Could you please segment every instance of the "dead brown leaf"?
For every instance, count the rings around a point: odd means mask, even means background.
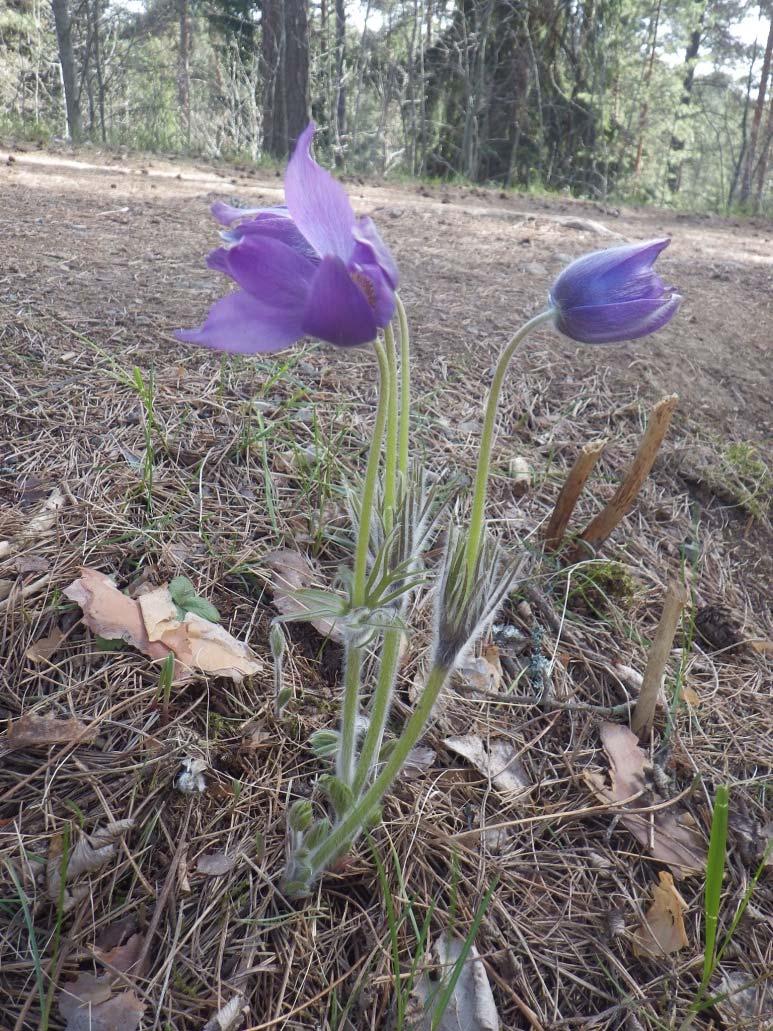
[[[9,723],[5,741],[6,747],[10,750],[29,748],[42,748],[57,744],[86,743],[94,740],[96,730],[86,734],[87,726],[82,720],[75,718],[60,719],[54,717],[26,714]]]
[[[97,958],[108,967],[125,974],[132,972],[132,968],[136,966],[142,954],[144,943],[144,936],[138,932],[129,937],[125,943],[117,945],[107,951],[102,952],[96,949]]]
[[[640,843],[647,848],[657,860],[669,866],[676,877],[688,876],[704,872],[706,864],[706,846],[703,838],[689,813],[670,807],[638,815],[635,810],[649,808],[664,801],[651,784],[651,764],[645,752],[639,747],[637,738],[627,727],[607,722],[602,724],[600,731],[601,741],[610,763],[609,784],[603,774],[585,773],[585,779],[593,793],[603,802],[624,806],[621,821]]]
[[[57,903],[63,897],[63,911],[68,912],[76,903],[89,894],[89,886],[85,884],[77,885],[71,890],[65,887],[62,892],[62,878],[67,884],[85,874],[95,872],[108,863],[116,855],[118,839],[134,826],[133,820],[126,819],[111,823],[87,836],[83,836],[65,857],[63,836],[57,833],[52,837],[47,861],[46,882],[48,898]]]
[[[66,1031],[137,1031],[145,1010],[145,1004],[131,989],[113,993],[109,978],[99,978],[87,973],[81,973],[76,981],[65,983],[58,999],[60,1013],[66,1021]]]
[[[151,658],[164,659],[171,649],[158,641],[152,642],[148,638],[139,603],[118,590],[111,578],[96,569],[83,566],[80,577],[64,589],[65,596],[79,605],[83,612],[83,620],[92,632],[107,639],[121,639]]]
[[[48,559],[39,555],[27,555],[17,557],[13,563],[17,573],[22,574],[34,572],[46,572],[50,566]]]
[[[499,791],[525,794],[533,788],[524,767],[517,755],[518,750],[513,743],[504,738],[490,739],[487,751],[481,738],[474,734],[445,738],[443,744],[454,753],[462,756],[474,765]]]
[[[659,871],[660,883],[652,887],[652,903],[646,914],[643,922],[633,934],[633,954],[638,957],[645,956],[655,959],[659,959],[689,945],[684,923],[683,915],[687,908],[685,901],[675,887],[672,875],[665,871]]]
[[[431,978],[426,971],[419,976],[411,993],[407,1026],[412,1031],[429,1031],[434,1027],[439,1031],[499,1031],[501,1024],[495,1001],[484,965],[475,946],[471,947],[448,1004],[437,1024],[435,1006],[439,992],[460,959],[465,945],[464,940],[447,932],[435,941],[432,951],[433,958],[440,969],[440,978]]]
[[[49,660],[59,649],[66,637],[58,627],[54,627],[50,635],[42,638],[30,645],[25,653],[27,658],[34,663],[41,663]]]
[[[140,596],[138,600],[148,638],[152,644],[158,643],[173,651],[178,661],[187,668],[214,675],[229,676],[238,684],[244,677],[262,672],[264,667],[247,646],[233,637],[222,627],[192,612],[187,612],[181,621],[177,609],[166,585]]]
[[[399,776],[404,780],[414,780],[423,775],[427,770],[431,768],[436,757],[436,753],[432,748],[420,746],[413,749],[409,752]]]
[[[223,852],[202,854],[197,858],[196,868],[198,872],[210,876],[221,876],[230,872],[234,867],[238,860],[238,855],[234,854],[228,855]]]
[[[485,648],[482,656],[466,660],[456,669],[456,677],[461,678],[466,686],[474,690],[495,693],[501,688],[502,670],[499,654],[499,650],[496,645],[490,645]]]
[[[66,504],[66,497],[58,486],[42,505],[36,515],[30,519],[21,535],[21,539],[28,539],[37,537],[49,531],[55,524],[59,513]]]
[[[293,596],[293,591],[320,586],[320,578],[305,557],[298,552],[288,549],[281,549],[268,553],[262,561],[272,571],[271,586],[275,608],[283,615],[290,616],[306,611],[306,607]],[[322,635],[338,643],[343,643],[343,635],[335,620],[320,618],[310,621],[312,626]]]
[[[771,1031],[773,1024],[773,983],[769,980],[756,984],[752,978],[739,971],[724,973],[713,991],[714,996],[724,995],[726,997],[717,1002],[715,1007],[728,1031]]]

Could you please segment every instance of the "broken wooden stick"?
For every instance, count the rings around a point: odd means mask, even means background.
[[[640,490],[653,465],[660,447],[670,424],[672,416],[678,402],[678,395],[672,394],[661,399],[654,407],[635,457],[623,480],[606,506],[587,526],[578,540],[570,560],[574,562],[593,554],[610,535],[632,508]]]
[[[567,527],[582,490],[606,445],[608,439],[604,438],[584,445],[568,474],[557,499],[545,533],[545,548],[556,551],[562,541]]]
[[[683,584],[673,582],[668,585],[665,593],[662,613],[654,638],[650,647],[642,684],[631,721],[631,730],[643,741],[651,734],[656,706],[668,659],[683,610],[689,599],[688,593]]]

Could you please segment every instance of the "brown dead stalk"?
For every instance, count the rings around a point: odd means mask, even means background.
[[[583,488],[603,451],[608,440],[604,438],[584,445],[569,473],[559,494],[545,533],[545,545],[547,549],[556,550],[561,543],[570,519]]]
[[[587,557],[589,550],[596,550],[610,535],[632,508],[639,492],[654,463],[656,456],[668,429],[678,401],[678,395],[672,394],[661,399],[654,407],[634,460],[619,487],[602,511],[590,522],[581,535],[569,561],[575,562]]]
[[[689,599],[686,589],[681,583],[672,582],[666,589],[661,617],[651,646],[640,692],[632,717],[631,728],[641,741],[651,733],[656,705],[668,658],[683,610]]]

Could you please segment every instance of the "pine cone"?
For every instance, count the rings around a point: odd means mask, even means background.
[[[735,650],[741,643],[744,637],[741,625],[726,607],[719,605],[705,605],[698,610],[695,620],[695,628],[700,640],[713,651]]]

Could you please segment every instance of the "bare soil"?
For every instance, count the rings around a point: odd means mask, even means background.
[[[113,992],[129,986],[146,1006],[143,1027],[200,1028],[230,999],[242,997],[243,1019],[233,1028],[391,1028],[394,1018],[394,974],[384,896],[369,846],[362,843],[307,904],[290,906],[279,891],[288,800],[312,792],[319,764],[304,745],[313,729],[334,724],[340,654],[308,631],[294,631],[288,673],[297,697],[286,719],[274,720],[271,681],[199,681],[160,707],[157,668],[137,653],[101,651],[61,592],[85,563],[107,572],[124,588],[185,574],[218,606],[229,629],[264,657],[272,609],[260,556],[283,543],[308,551],[331,576],[344,557],[338,481],[362,464],[375,397],[371,357],[312,348],[270,361],[230,359],[175,343],[173,329],[198,324],[224,286],[202,261],[217,237],[207,206],[218,197],[252,205],[281,202],[280,173],[96,153],[15,149],[0,152],[0,504],[0,716],[77,716],[97,729],[89,742],[11,752],[0,736],[0,866],[7,927],[0,931],[0,1029],[37,1029],[49,993],[53,1029],[66,1026],[59,1008],[61,985],[88,971],[106,975],[94,957],[136,933],[147,946],[142,966]],[[595,562],[572,573],[548,556],[539,567],[538,592],[503,616],[528,642],[504,669],[520,686],[498,699],[461,684],[426,738],[436,757],[430,769],[396,786],[374,837],[397,907],[421,920],[432,910],[430,941],[450,926],[462,936],[494,875],[498,886],[477,939],[504,1028],[677,1028],[701,978],[702,878],[682,881],[689,947],[659,960],[634,958],[631,939],[661,868],[589,793],[584,773],[607,769],[598,725],[631,696],[616,664],[643,670],[666,583],[686,575],[694,600],[666,685],[672,691],[677,669],[698,700],[658,714],[654,760],[661,793],[685,801],[705,837],[717,783],[732,785],[730,846],[721,924],[726,927],[761,859],[773,762],[769,649],[771,618],[770,468],[773,229],[770,224],[524,196],[492,190],[349,182],[354,206],[376,219],[400,266],[416,364],[416,444],[433,468],[471,475],[483,398],[496,356],[514,328],[541,307],[554,276],[574,256],[623,240],[670,236],[659,270],[686,297],[680,313],[660,335],[618,347],[584,348],[540,330],[514,363],[502,406],[491,500],[492,525],[509,544],[535,551],[564,476],[582,444],[604,436],[610,440],[571,526],[576,531],[608,499],[636,450],[650,408],[663,394],[679,393],[678,414],[640,501]],[[73,840],[125,817],[135,821],[111,862],[90,876],[89,894],[59,921],[44,869],[66,832]],[[773,897],[764,877],[723,961],[722,974],[757,991],[773,967]],[[534,788],[526,800],[503,797],[442,743],[448,733],[505,737],[515,745]],[[395,725],[408,709],[429,627],[423,604],[403,671]],[[757,996],[744,1017],[715,1006],[698,1015],[695,1028],[768,1028]],[[522,678],[539,653],[552,662],[553,705],[523,698]],[[128,379],[134,367],[154,376],[152,486],[147,481],[147,415]],[[194,756],[209,763],[209,787],[202,797],[185,797],[173,786],[183,758]],[[197,871],[198,856],[223,851],[240,858],[224,877]],[[516,497],[507,470],[516,455],[532,466],[532,489]],[[65,635],[61,649],[43,663],[29,658],[29,647],[57,629]],[[52,526],[28,532],[54,490],[65,498]],[[399,930],[401,971],[408,969],[417,943],[408,918]],[[298,473],[296,448],[317,449],[313,476]],[[608,576],[612,559],[626,575],[624,591]],[[508,834],[494,843],[484,828],[504,823]]]

